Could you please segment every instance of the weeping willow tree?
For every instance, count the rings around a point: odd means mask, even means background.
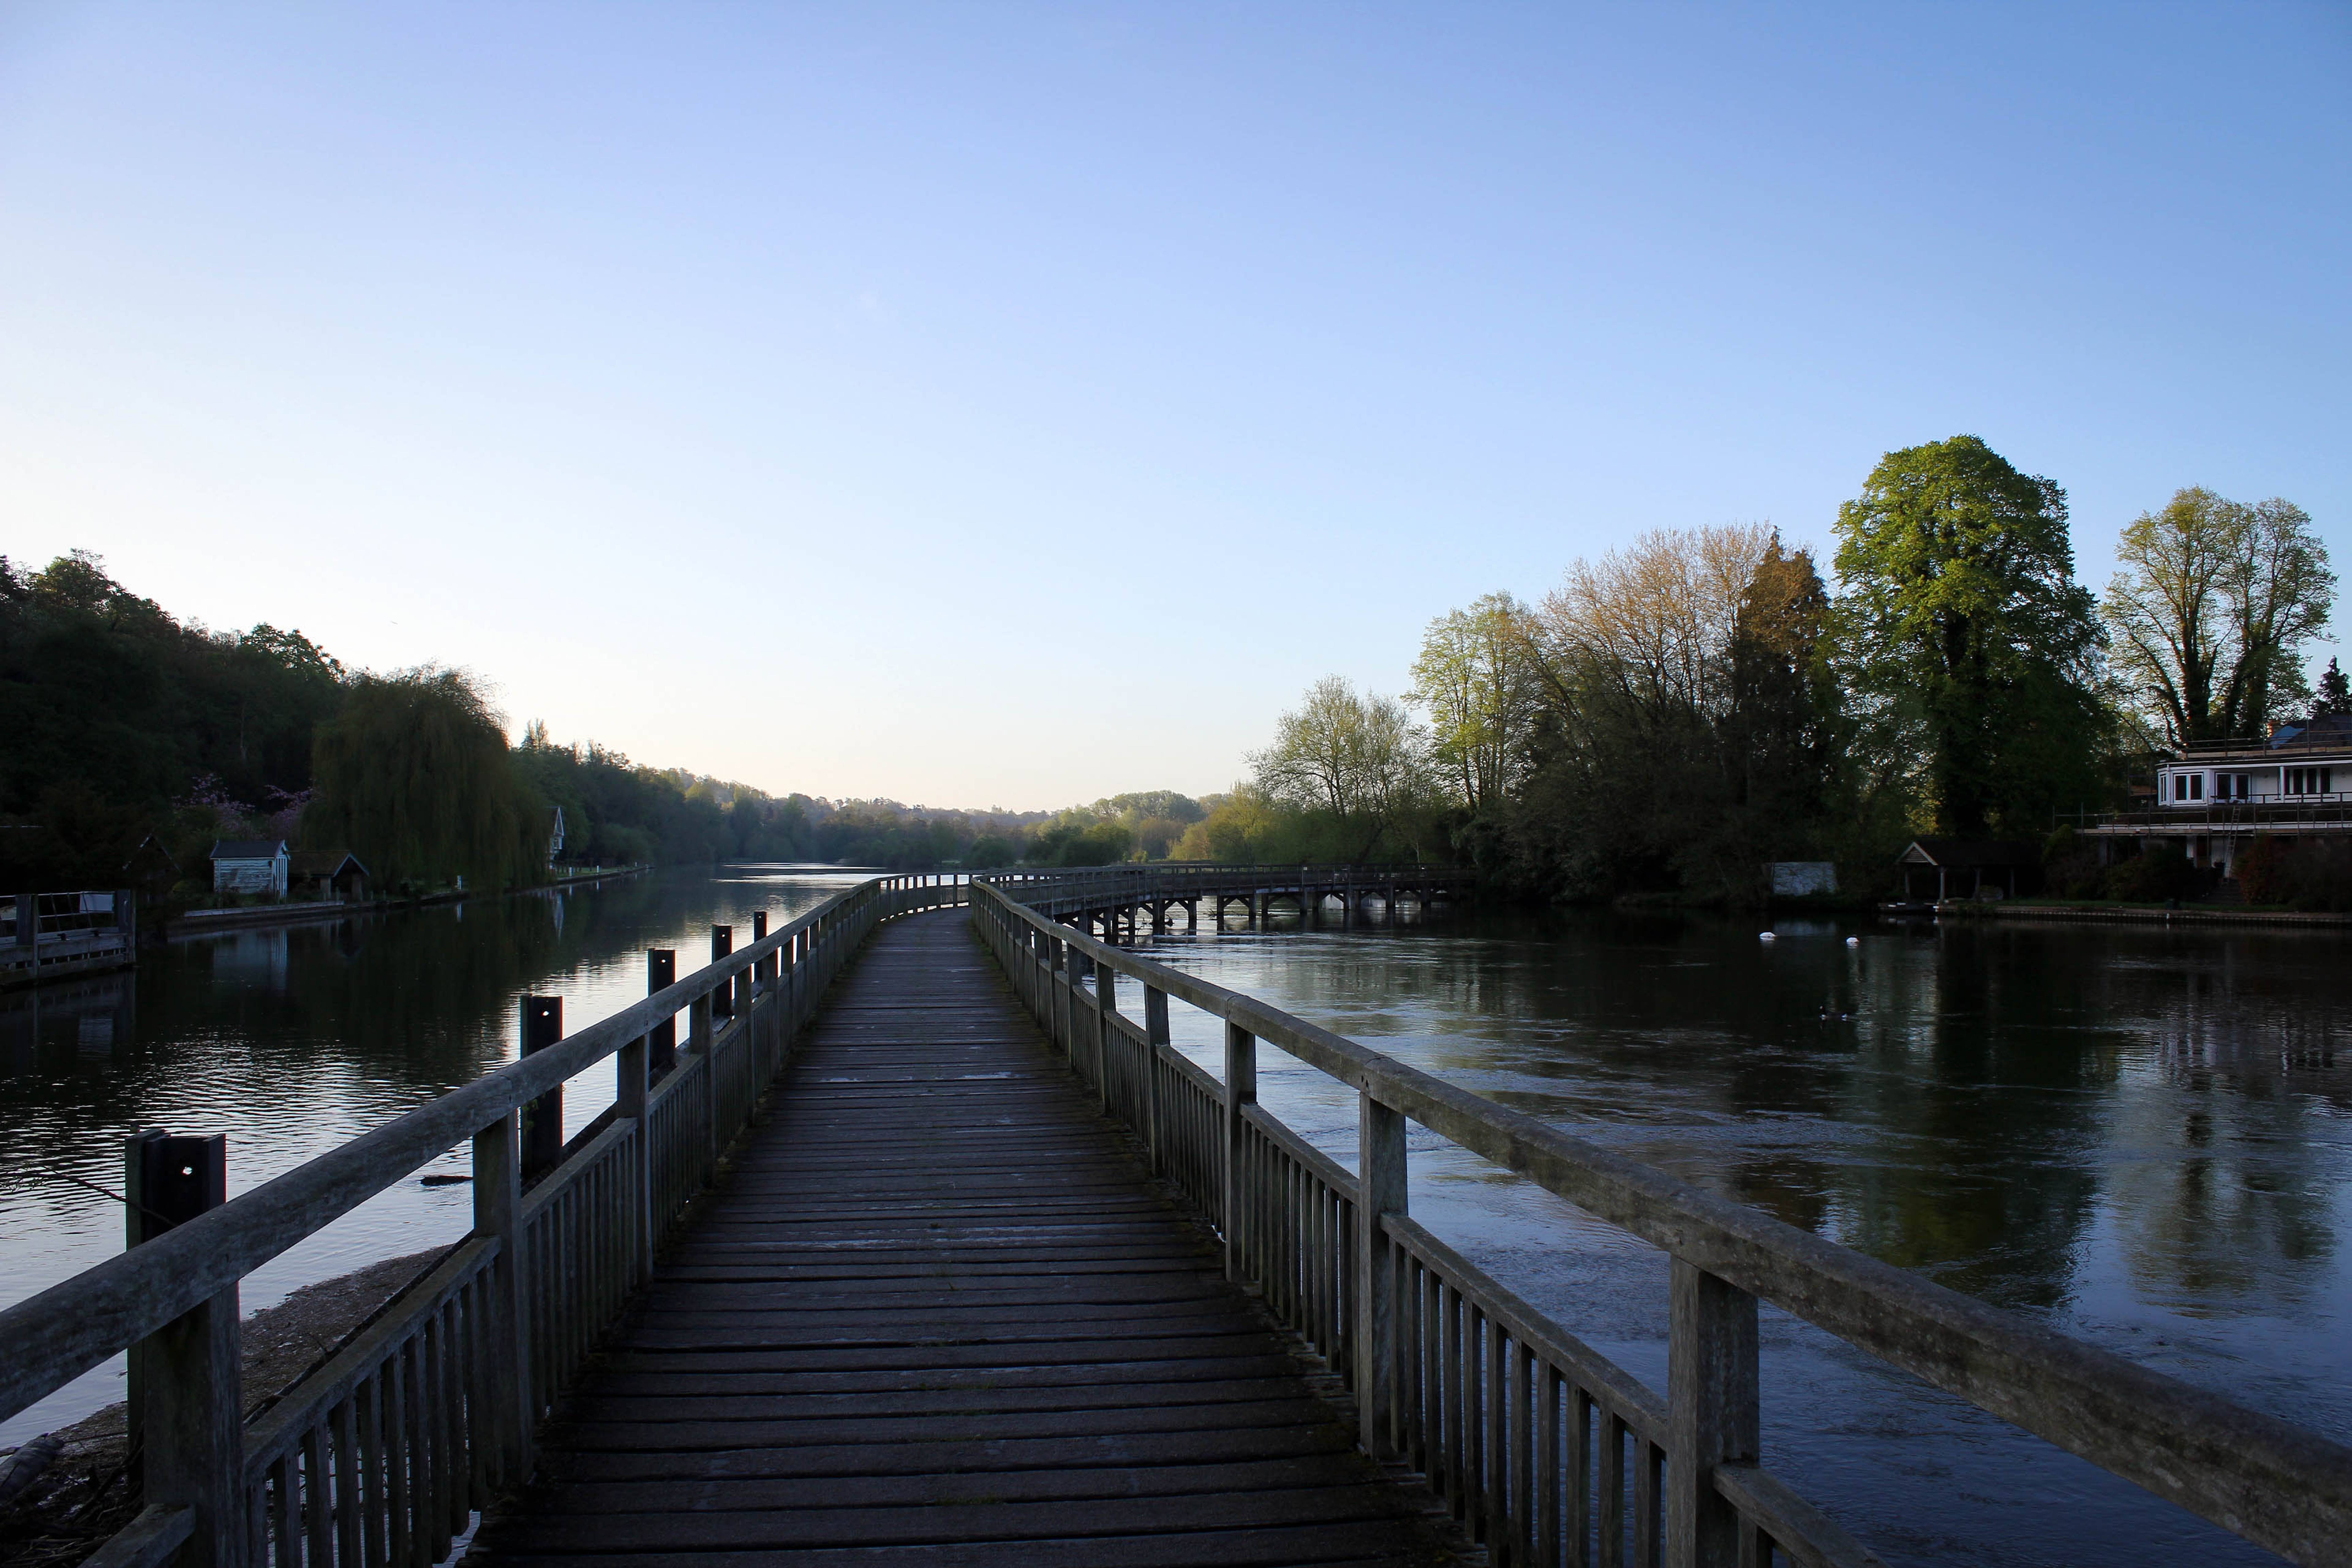
[[[408,882],[440,886],[463,875],[473,887],[491,889],[526,884],[539,878],[547,858],[546,807],[515,766],[499,717],[466,672],[427,667],[386,677],[363,676],[353,681],[341,712],[317,733],[314,755],[315,796],[304,817],[305,838],[316,847],[350,849],[368,866],[380,886]]]

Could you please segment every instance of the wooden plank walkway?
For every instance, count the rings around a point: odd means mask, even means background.
[[[498,1564],[774,1560],[794,1563],[1095,1566],[1454,1562],[1424,1516],[1428,1495],[1384,1480],[1255,1303],[1226,1283],[1212,1240],[1156,1193],[1128,1145],[1053,1056],[957,910],[892,921],[843,978],[784,1075],[770,1113],[660,1262],[654,1283],[543,1433],[536,1484],[483,1523],[468,1561]]]

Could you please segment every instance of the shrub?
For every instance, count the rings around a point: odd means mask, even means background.
[[[2108,866],[2104,880],[2105,897],[2121,901],[2155,902],[2196,897],[2205,878],[2178,846],[2163,845],[2143,849],[2139,854]]]

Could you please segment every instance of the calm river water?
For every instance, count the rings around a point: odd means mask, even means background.
[[[2352,938],[2344,933],[1780,921],[1769,945],[1752,920],[1581,917],[1485,921],[1394,934],[1228,931],[1160,939],[1154,952],[1579,1133],[1859,1248],[2264,1409],[2352,1441]],[[712,922],[797,913],[860,875],[821,868],[752,867],[664,873],[580,890],[176,944],[144,960],[135,980],[44,991],[37,1025],[21,996],[0,999],[0,1303],[20,1299],[120,1247],[118,1208],[61,1175],[117,1185],[121,1135],[138,1125],[229,1133],[233,1191],[249,1186],[513,1055],[519,996],[561,994],[574,1028],[643,994],[645,946],[676,946],[690,968]],[[1765,1458],[1894,1563],[2032,1564],[2275,1561],[1767,1309]],[[1655,1252],[1416,1132],[1412,1204],[1423,1220],[1656,1388],[1664,1385],[1664,1268]],[[247,1280],[248,1309],[367,1261],[453,1239],[468,1223],[469,1189],[404,1184]],[[1268,1048],[1262,1097],[1294,1127],[1351,1164],[1353,1100]],[[115,1372],[95,1374],[0,1429],[5,1444],[121,1396]],[[1177,1042],[1214,1066],[1213,1022],[1177,1006]],[[610,1097],[597,1073],[574,1085],[566,1120],[581,1125]]]

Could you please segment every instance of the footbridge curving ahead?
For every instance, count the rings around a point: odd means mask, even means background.
[[[469,1561],[1118,1564],[1372,1563],[1864,1564],[1877,1560],[1759,1455],[1758,1302],[1767,1300],[2302,1563],[2352,1564],[2352,1452],[1618,1158],[1314,1026],[1085,933],[1075,920],[1219,896],[1213,873],[1035,879],[877,879],[631,1006],[0,1314],[0,1413],[14,1413],[131,1345],[141,1356],[147,1507],[93,1562],[433,1568],[472,1530]],[[1444,1136],[1671,1254],[1670,1388],[1653,1391],[1471,1265],[1407,1212],[1405,1127]],[[238,1408],[237,1288],[245,1273],[465,1142],[474,1149],[475,1230],[375,1320],[262,1413]],[[1360,1124],[1352,1164],[1314,1149],[1255,1102],[1258,1052],[1270,1046],[1358,1089]],[[568,1079],[609,1063],[619,1078],[614,1116],[526,1182],[528,1109]],[[1222,1021],[1223,1071],[1207,1072],[1169,1045],[1172,1006]]]

